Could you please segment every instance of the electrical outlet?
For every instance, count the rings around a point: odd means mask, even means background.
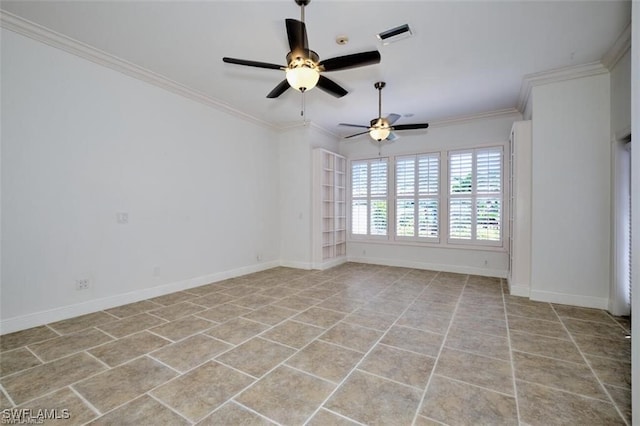
[[[90,284],[90,280],[88,279],[80,279],[76,280],[76,290],[80,291],[81,290],[86,290],[89,288]]]
[[[127,212],[117,212],[116,215],[116,219],[118,224],[122,224],[122,225],[130,223],[129,222],[129,217]]]

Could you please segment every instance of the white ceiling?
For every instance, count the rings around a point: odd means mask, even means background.
[[[322,59],[375,49],[381,51],[381,64],[324,74],[351,92],[339,100],[315,88],[306,94],[306,119],[342,137],[355,130],[336,126],[341,122],[366,124],[377,115],[377,93],[373,86],[377,80],[387,81],[387,87],[383,91],[383,113],[414,114],[399,120],[398,124],[433,121],[516,108],[524,75],[601,60],[630,22],[631,2],[627,0],[589,1],[358,1],[312,0],[305,12],[309,45]],[[245,67],[222,63],[222,57],[227,56],[285,65],[288,49],[284,18],[300,18],[300,9],[293,0],[230,1],[1,1],[2,9],[166,77],[223,104],[278,127],[300,124],[301,94],[291,89],[277,99],[265,99],[266,94],[285,77],[282,71]],[[405,23],[413,30],[413,37],[384,46],[374,37],[377,33]],[[348,45],[338,45],[335,38],[341,35],[350,37]]]

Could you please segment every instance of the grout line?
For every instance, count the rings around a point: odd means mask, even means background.
[[[4,386],[0,383],[0,393],[4,394],[4,395],[8,400],[11,406],[12,407],[16,407],[16,405],[12,398],[10,397],[9,393],[5,390]]]
[[[417,409],[413,419],[412,424],[416,424],[415,423],[425,401],[426,395],[434,375],[436,375],[436,369],[447,340],[449,332],[451,329],[462,298],[462,295],[469,279],[469,275],[466,275],[465,282],[462,288],[454,309],[453,311],[452,318],[449,324],[445,333],[433,366],[428,380],[421,397],[420,402]],[[439,273],[431,280],[433,281],[439,274]]]
[[[191,424],[192,424],[196,423],[194,422],[184,415],[171,406],[160,399],[151,394],[150,391],[133,399],[127,402],[125,405],[145,395],[159,403],[180,417],[184,419]]]
[[[243,409],[244,409],[266,420],[279,426],[282,426],[282,424],[273,419],[272,419],[261,413],[239,402],[234,399],[228,399],[227,402],[235,404]],[[212,411],[212,413],[218,411],[221,407],[225,405],[226,403]],[[211,414],[210,412],[209,415]]]
[[[28,345],[23,347],[29,352],[39,361],[43,364],[44,364],[48,363],[38,356]],[[25,370],[19,370],[22,371],[27,371]]]
[[[100,411],[90,402],[72,386],[68,386],[71,392],[73,393],[96,414],[97,417],[100,417],[101,415]],[[92,421],[96,419],[94,419],[89,420]]]
[[[359,422],[356,420],[337,412],[332,410],[325,407],[321,407],[320,411],[324,410],[331,413],[336,416],[344,419],[362,426],[366,426],[366,424]]]
[[[422,388],[398,381],[397,380],[380,375],[361,368],[356,367],[353,371],[356,371],[360,373],[381,379],[409,388],[413,390],[421,391],[423,390]]]
[[[484,390],[493,393],[502,395],[510,398],[514,398],[514,394],[510,394],[493,389],[463,380],[451,377],[440,373],[438,373],[433,375],[435,376],[445,378],[448,380],[462,384],[471,387]],[[425,417],[427,416],[422,416]]]
[[[518,424],[522,424],[520,405],[518,394],[517,382],[513,352],[514,352],[512,344],[511,335],[511,331],[509,325],[509,316],[508,311],[506,305],[506,299],[504,290],[502,294],[503,304],[505,309],[505,313],[504,315],[506,327],[508,348],[509,350],[509,358],[511,370],[514,399],[516,407],[516,412]]]

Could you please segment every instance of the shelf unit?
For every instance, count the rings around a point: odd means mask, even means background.
[[[514,122],[510,138],[509,207],[509,263],[508,282],[511,295],[529,297],[530,293],[531,267],[531,226],[532,168],[531,164],[532,152],[532,127],[531,120]]]
[[[313,150],[313,237],[313,247],[312,252],[314,269],[325,269],[346,261],[346,159],[338,154],[318,148]]]

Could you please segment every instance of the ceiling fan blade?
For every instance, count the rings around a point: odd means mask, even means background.
[[[291,52],[302,51],[308,51],[309,49],[305,23],[294,19],[286,19],[286,28],[290,49]]]
[[[398,125],[392,127],[392,130],[398,131],[399,130],[407,130],[420,129],[424,129],[429,127],[429,123],[418,123],[414,124],[410,124]]]
[[[389,142],[393,142],[399,138],[395,133],[392,132],[387,136],[386,141]]]
[[[223,57],[223,62],[228,63],[247,66],[270,69],[284,70],[286,67],[280,65],[262,62],[248,60],[240,59],[235,58]]]
[[[368,131],[364,131],[366,132],[362,132],[351,135],[345,137],[345,139],[350,138],[351,138],[362,135],[367,134],[370,132]]]
[[[387,121],[389,125],[391,125],[397,121],[401,116],[399,114],[391,113],[393,114],[389,114],[386,118],[386,122]]]
[[[270,99],[276,98],[283,94],[290,86],[287,80],[285,79],[274,88],[267,96],[267,98],[272,98]]]
[[[352,124],[344,123],[339,123],[340,126],[344,126],[360,128],[364,128],[369,129],[370,127],[368,126]]]
[[[370,65],[379,63],[381,59],[380,53],[377,51],[367,51],[369,52],[364,52],[327,59],[322,61],[318,64],[321,69],[325,71],[335,71]]]
[[[317,87],[326,92],[338,98],[342,97],[349,92],[336,83],[320,74],[319,79]]]

